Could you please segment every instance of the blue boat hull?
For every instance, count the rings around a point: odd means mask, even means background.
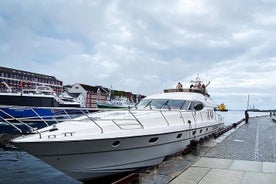
[[[0,108],[0,116],[3,118],[22,118],[33,117],[37,118],[40,116],[47,119],[48,118],[52,118],[52,116],[64,114],[63,110],[52,109],[48,108],[37,108],[19,107],[2,107],[4,108]],[[3,111],[5,112],[2,112]]]

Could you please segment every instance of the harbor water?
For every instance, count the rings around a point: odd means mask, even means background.
[[[7,184],[11,183],[15,184],[36,183],[45,183],[73,184],[82,183],[66,175],[43,162],[36,158],[23,151],[17,150],[6,150],[0,149],[0,184]],[[220,112],[218,113],[224,117],[225,124],[226,126],[239,121],[244,118],[244,111],[229,111],[227,112]],[[249,112],[250,117],[268,115],[269,113],[261,113]]]

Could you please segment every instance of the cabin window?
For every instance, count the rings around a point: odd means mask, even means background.
[[[183,134],[181,133],[179,133],[176,138],[178,138],[178,139],[182,137]]]
[[[167,102],[167,107],[168,105],[169,109],[179,109],[177,110],[181,109],[181,108],[185,102],[186,101],[180,100],[170,100]]]
[[[199,111],[203,109],[204,108],[204,104],[200,102],[199,102],[195,101],[197,102],[192,102],[192,103],[189,108],[189,110],[194,110]]]
[[[181,108],[183,110],[188,110],[191,103],[190,101],[184,101],[184,103]]]
[[[150,104],[150,105],[152,109],[161,109],[165,104],[166,106],[166,104],[168,100],[152,100]]]
[[[112,145],[114,147],[118,147],[120,145],[120,141],[114,141]]]
[[[149,142],[150,143],[154,143],[158,141],[158,137],[154,137],[150,139]]]
[[[204,107],[205,106],[201,103],[198,103],[198,105],[197,103],[195,107],[194,105],[194,109],[200,111],[198,110],[202,110]]]
[[[164,104],[162,105],[161,109],[169,109],[170,111],[171,108],[169,104],[168,105],[169,101],[170,100],[166,100]]]
[[[140,101],[136,106],[137,109],[143,109],[149,107],[149,103],[152,101],[149,99],[144,99]]]
[[[160,99],[156,99],[152,100],[146,99],[147,100],[143,100],[135,107],[138,109],[162,109],[162,107],[164,107],[167,103],[168,100]]]
[[[190,102],[187,108],[187,110],[193,110],[193,102]]]
[[[145,99],[136,105],[136,109],[167,109],[188,110],[190,106],[191,107],[193,108],[194,106],[191,105],[191,101],[181,100],[176,100],[158,99]]]

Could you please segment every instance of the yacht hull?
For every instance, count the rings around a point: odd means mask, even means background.
[[[182,151],[189,144],[192,139],[199,139],[216,132],[219,125],[213,125],[212,126],[200,127],[196,129],[185,130],[174,132],[132,137],[122,137],[106,139],[59,142],[54,141],[42,142],[15,142],[15,144],[35,156],[75,179],[83,181],[124,172],[134,171],[139,168],[156,165],[162,162],[165,156],[174,154]]]

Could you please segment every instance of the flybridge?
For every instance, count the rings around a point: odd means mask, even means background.
[[[205,85],[199,78],[198,76],[196,79],[197,80],[193,80],[189,82],[191,83],[189,88],[183,88],[183,85],[179,82],[177,86],[175,87],[177,88],[169,89],[164,89],[164,93],[181,92],[191,92],[200,93],[206,96],[210,97],[210,96],[207,91],[207,87],[210,83],[210,81]]]
[[[198,88],[189,88],[177,89],[173,88],[171,89],[164,89],[164,93],[168,93],[181,92],[190,92],[199,93],[204,95],[210,97],[210,96],[207,92],[202,89]]]

